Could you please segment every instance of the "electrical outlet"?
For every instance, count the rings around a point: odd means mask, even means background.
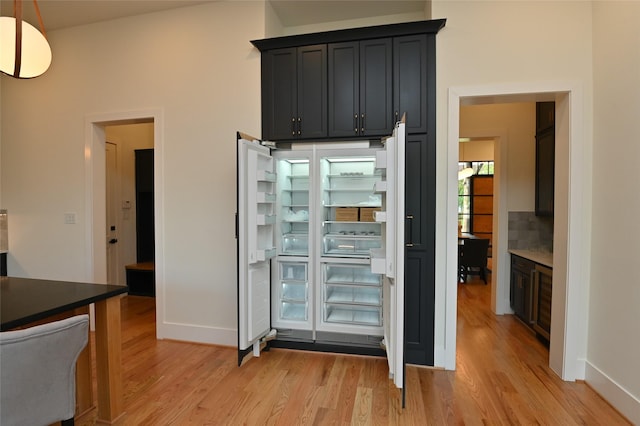
[[[76,213],[74,212],[68,212],[64,214],[64,223],[67,224],[75,224],[76,222]]]

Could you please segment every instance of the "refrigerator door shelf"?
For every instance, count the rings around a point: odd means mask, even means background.
[[[375,166],[376,169],[380,169],[382,170],[387,168],[387,155],[386,150],[378,150],[380,151],[376,151]]]
[[[371,272],[375,274],[379,274],[384,275],[386,272],[386,264],[385,249],[370,249],[371,268]]]
[[[256,218],[257,225],[261,226],[264,225],[271,225],[276,223],[276,221],[277,217],[275,215],[263,214],[258,214]]]
[[[269,182],[271,183],[276,182],[277,177],[276,173],[271,172],[266,170],[257,170],[257,181],[262,182]]]
[[[383,193],[387,191],[387,181],[379,181],[375,183],[374,188],[374,192],[379,193]]]
[[[374,218],[375,222],[379,223],[383,223],[387,221],[387,213],[384,211],[374,211]]]
[[[268,193],[260,192],[258,193],[257,194],[257,202],[260,203],[274,203],[276,200],[276,195],[272,193]]]

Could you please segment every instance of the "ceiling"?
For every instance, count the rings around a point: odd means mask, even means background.
[[[38,0],[40,11],[47,31],[94,23],[119,18],[212,2],[217,0]],[[270,0],[272,6],[283,26],[287,27],[360,18],[418,12],[424,11],[426,0],[345,0],[341,1],[331,0]],[[35,11],[32,0],[23,0],[23,15],[25,20],[38,27]],[[0,16],[13,16],[13,0],[0,0]]]

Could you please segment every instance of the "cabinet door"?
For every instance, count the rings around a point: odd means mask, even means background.
[[[554,182],[555,146],[555,130],[552,128],[536,135],[536,154],[535,195],[535,213],[539,216],[553,216],[554,210]]]
[[[359,74],[360,80],[360,135],[367,136],[388,134],[392,132],[394,123],[392,111],[392,39],[364,40],[360,44],[360,70]]]
[[[276,140],[291,139],[296,136],[297,104],[297,48],[292,48],[272,50],[265,52],[262,57],[262,108],[263,138]]]
[[[323,44],[298,48],[297,57],[298,64],[297,81],[297,119],[296,138],[323,138],[327,136],[327,46]]]
[[[394,114],[396,121],[406,113],[407,133],[427,133],[427,80],[428,76],[427,65],[427,35],[417,35],[394,38],[393,47],[393,70]]]
[[[359,124],[359,42],[348,42],[346,43],[336,43],[328,45],[328,81],[329,93],[328,97],[329,107],[329,137],[345,137],[358,136],[360,131]]]

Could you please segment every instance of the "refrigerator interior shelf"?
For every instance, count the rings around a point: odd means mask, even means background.
[[[350,308],[346,308],[342,306],[327,306],[325,322],[349,324],[357,324],[373,326],[381,326],[381,314],[380,309],[364,309],[360,310],[355,307]]]
[[[357,189],[351,188],[326,188],[323,190],[327,192],[346,193],[359,193],[368,192],[372,193],[374,189],[374,185],[370,188],[355,188]]]
[[[347,173],[339,174],[331,174],[327,175],[328,178],[333,179],[365,179],[378,178],[382,175],[380,174],[363,174],[351,173],[345,172]]]
[[[309,204],[298,204],[290,203],[288,204],[282,204],[282,207],[289,208],[307,208],[308,210]]]
[[[356,271],[350,274],[348,271],[342,272],[332,272],[326,280],[326,284],[353,284],[375,286],[380,286],[381,281],[379,276],[375,274],[369,273],[365,268],[361,271]]]
[[[302,303],[282,302],[281,311],[281,319],[288,320],[302,321],[306,321],[307,317],[307,307],[306,303]]]
[[[328,286],[326,292],[326,303],[345,304],[354,304],[372,306],[381,306],[381,296],[380,287],[337,286]]]
[[[289,193],[307,193],[308,191],[308,189],[283,189],[280,191],[284,192]]]

